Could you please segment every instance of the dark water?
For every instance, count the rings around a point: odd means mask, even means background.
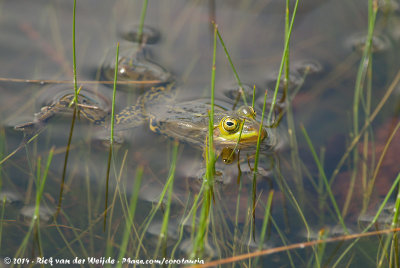
[[[300,4],[293,31],[290,48],[292,93],[299,84],[300,89],[280,124],[279,145],[274,152],[263,152],[257,184],[257,203],[254,226],[251,222],[252,174],[243,154],[241,186],[237,185],[238,165],[217,163],[217,169],[225,175],[216,183],[204,260],[218,259],[255,251],[258,245],[269,191],[274,188],[272,218],[263,249],[316,239],[320,230],[327,230],[327,237],[344,234],[337,218],[300,127],[305,127],[317,152],[324,160],[324,169],[329,178],[351,141],[354,91],[358,67],[367,30],[367,4],[362,1],[326,1],[322,3],[309,0]],[[181,226],[201,186],[201,178],[205,171],[202,151],[187,144],[181,144],[179,148],[166,247],[154,255],[165,209],[159,209],[144,235],[143,247],[136,258],[138,243],[136,233],[141,235],[148,215],[159,199],[169,173],[172,155],[173,142],[164,136],[151,132],[146,125],[127,132],[124,143],[114,153],[109,186],[109,211],[106,232],[102,231],[108,151],[94,141],[101,129],[82,120],[76,120],[66,172],[61,211],[56,221],[52,220],[58,203],[66,150],[71,122],[71,113],[54,118],[37,138],[0,166],[0,195],[13,200],[2,207],[1,258],[16,256],[28,231],[35,199],[37,168],[39,157],[43,167],[51,147],[55,149],[42,199],[40,237],[30,234],[27,246],[18,256],[33,259],[40,256],[69,259],[110,256],[117,260],[125,226],[126,206],[130,199],[137,166],[144,166],[144,172],[134,224],[125,257],[144,259],[169,257],[176,244],[175,258],[189,258],[193,242],[192,215],[182,228],[184,236],[179,240]],[[242,82],[257,88],[257,110],[260,115],[264,89],[274,87],[283,50],[284,16],[284,1],[171,1],[150,2],[145,23],[161,33],[158,42],[146,46],[147,56],[168,70],[181,86],[177,102],[209,97],[211,72],[213,32],[209,20],[215,19]],[[72,90],[72,84],[54,86],[57,81],[72,80],[72,1],[3,1],[0,5],[0,76],[4,81],[0,81],[0,149],[1,159],[18,147],[24,135],[13,127],[32,120],[41,107],[50,103],[65,90]],[[118,41],[122,48],[134,46],[120,34],[137,28],[142,1],[86,1],[77,3],[76,36],[77,68],[78,81],[98,81],[102,64],[113,64],[107,55],[112,54]],[[375,109],[399,70],[399,9],[388,11],[379,9],[373,45],[371,110]],[[353,196],[344,219],[351,233],[361,232],[361,222],[370,220],[399,172],[398,145],[400,141],[397,133],[384,159],[368,205],[369,213],[361,215],[364,189],[357,178]],[[376,163],[388,138],[399,120],[399,90],[395,89],[368,130],[370,151],[363,160],[362,145],[356,146],[362,163],[367,163],[368,178],[372,177]],[[263,257],[258,264],[303,267],[317,265],[315,249],[309,248]],[[218,46],[216,69],[216,99],[234,104],[225,93],[236,84],[235,78],[221,46]],[[363,240],[344,257],[343,263],[376,267],[378,240]],[[331,189],[341,210],[344,206],[352,170],[355,165],[350,157],[340,171]],[[134,103],[144,90],[121,86],[117,92],[116,111]],[[112,93],[111,85],[94,84],[89,87],[94,97],[108,112]],[[322,265],[331,266],[349,244],[345,242],[329,244],[320,259]],[[298,144],[298,155],[289,141],[288,120],[292,116]],[[13,79],[53,80],[45,83],[18,82]],[[317,69],[304,77],[302,71],[309,63]],[[360,127],[365,121],[364,104],[360,109]],[[304,216],[312,233],[308,236]]]

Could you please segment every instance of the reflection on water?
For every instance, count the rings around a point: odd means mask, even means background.
[[[194,238],[200,224],[202,179],[206,171],[202,150],[187,143],[180,143],[170,208],[165,188],[171,164],[172,139],[151,131],[148,123],[122,133],[124,142],[115,148],[111,166],[106,233],[103,229],[108,151],[96,143],[110,114],[112,90],[111,84],[84,84],[81,90],[80,110],[71,140],[61,211],[55,222],[52,218],[58,201],[71,122],[73,84],[53,85],[59,81],[72,79],[72,1],[3,1],[0,19],[0,78],[0,155],[1,160],[18,147],[24,135],[13,127],[29,122],[43,122],[47,129],[0,166],[0,194],[2,209],[2,240],[13,241],[5,247],[1,244],[0,257],[14,256],[28,231],[36,198],[36,179],[42,177],[50,148],[55,148],[40,208],[40,219],[49,224],[40,226],[41,255],[70,258],[111,255],[116,258],[121,248],[137,167],[142,166],[144,171],[126,257],[134,258],[189,257],[192,252]],[[218,259],[254,251],[258,248],[270,248],[320,238],[324,229],[326,237],[344,234],[314,159],[299,127],[303,125],[309,135],[328,178],[333,172],[354,137],[352,122],[354,90],[359,61],[365,44],[367,28],[367,7],[364,1],[309,1],[303,3],[296,18],[291,42],[288,96],[283,96],[286,81],[282,78],[278,99],[286,101],[278,105],[285,115],[278,128],[271,130],[273,148],[262,150],[257,181],[253,184],[254,151],[242,150],[229,165],[223,155],[216,163],[216,179],[204,254],[205,259]],[[265,90],[268,89],[267,104],[271,104],[283,48],[284,18],[284,1],[216,1],[211,5],[203,1],[163,1],[149,4],[143,46],[133,43],[140,16],[141,1],[77,1],[77,81],[113,80],[114,46],[120,41],[126,66],[118,71],[122,77],[128,73],[141,74],[127,80],[156,80],[163,83],[175,79],[179,87],[172,107],[178,108],[195,101],[208,104],[211,77],[212,39],[211,17],[215,19],[228,50],[244,86],[247,102],[251,103],[254,84],[256,113],[259,120]],[[382,201],[399,171],[397,149],[383,149],[399,122],[398,96],[389,99],[355,150],[359,155],[358,162],[349,157],[330,184],[348,229],[355,233],[362,232],[357,221],[370,222],[375,214],[364,213]],[[364,89],[372,88],[372,95],[362,95],[359,120],[365,120],[384,95],[399,69],[399,14],[386,6],[378,14],[372,45],[372,69],[362,75],[368,79]],[[347,248],[341,244],[336,244],[322,252],[310,249],[262,258],[263,264],[306,266],[313,265],[315,259],[328,266]],[[216,98],[220,108],[231,110],[240,91],[222,47],[218,45],[216,69]],[[122,84],[117,87],[116,112],[139,103],[150,85],[132,86]],[[364,259],[358,252],[376,250],[378,241],[363,244],[346,258],[349,263],[373,266],[376,262]],[[260,242],[268,196],[274,190],[271,215],[264,241]],[[387,153],[380,166],[379,175],[373,184],[368,185],[368,179],[374,176],[377,159]],[[157,115],[170,119],[165,103],[158,102]],[[39,250],[34,242],[22,257],[37,257]],[[51,80],[46,83],[11,82],[11,78]],[[159,249],[159,234],[164,228],[168,239]],[[379,220],[385,223],[394,215],[388,208]],[[103,120],[99,127],[86,121],[94,116]],[[149,219],[158,202],[161,208]],[[397,133],[392,140],[393,147],[398,145]],[[168,210],[169,215],[168,226],[163,220]],[[143,233],[142,247],[138,248],[139,238]],[[365,202],[365,193],[369,190],[370,198]],[[245,103],[239,97],[237,107]],[[352,198],[346,189],[354,189]],[[106,254],[107,244],[113,249]],[[158,247],[158,254],[152,255]]]

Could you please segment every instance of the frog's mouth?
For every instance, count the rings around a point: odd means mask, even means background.
[[[250,145],[256,145],[258,140],[259,134],[259,128],[256,126],[244,126],[242,132],[238,131],[234,133],[222,133],[218,127],[214,127],[214,141],[217,143],[225,145],[236,145],[236,144],[249,146]],[[267,136],[267,131],[263,128],[260,135],[261,135],[261,141],[265,139]]]

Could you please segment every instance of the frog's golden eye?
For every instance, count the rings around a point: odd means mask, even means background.
[[[222,119],[222,126],[224,130],[230,133],[235,132],[238,128],[239,124],[238,120],[234,119],[234,118],[227,116]]]

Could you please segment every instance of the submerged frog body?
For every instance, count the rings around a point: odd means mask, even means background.
[[[209,99],[200,99],[191,101],[176,103],[174,96],[178,90],[173,83],[162,86],[154,87],[139,98],[136,104],[122,110],[115,118],[115,129],[118,131],[129,129],[147,122],[151,130],[175,139],[197,146],[204,147],[209,129],[209,113],[211,106]],[[259,137],[260,123],[255,119],[256,115],[254,109],[249,106],[243,106],[233,112],[224,107],[224,103],[217,103],[214,107],[214,120],[213,133],[214,145],[219,149],[226,147],[235,148],[245,148],[255,146]],[[269,136],[266,128],[262,128],[260,135],[262,140]]]
[[[33,121],[15,126],[15,129],[30,134],[35,134],[43,129],[48,121],[56,115],[63,114],[67,114],[73,112],[75,93],[74,95],[73,89],[66,89],[57,86],[53,89],[56,93],[52,100],[46,101],[43,105],[40,112],[35,114]],[[108,119],[111,109],[111,103],[103,95],[96,93],[91,89],[86,88],[81,90],[77,97],[78,101],[77,106],[79,112],[79,116],[91,122],[96,125],[103,125],[107,117]]]

